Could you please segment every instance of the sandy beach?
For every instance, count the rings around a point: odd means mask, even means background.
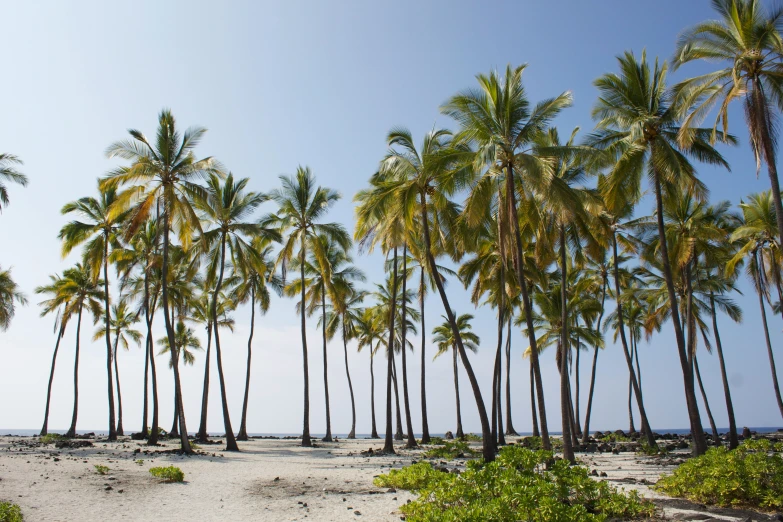
[[[318,442],[315,448],[301,448],[297,440],[256,439],[240,443],[241,453],[223,452],[223,445],[201,445],[198,455],[189,457],[176,455],[177,441],[165,441],[156,449],[126,438],[114,444],[91,438],[89,447],[57,449],[53,444],[41,445],[35,437],[1,437],[0,442],[0,498],[19,504],[27,521],[98,521],[110,519],[131,520],[253,520],[284,521],[313,520],[326,521],[367,520],[380,521],[405,520],[398,507],[414,496],[407,492],[376,488],[372,482],[374,476],[421,459],[423,450],[406,450],[400,445],[398,456],[368,455],[368,450],[379,451],[383,441],[363,439],[326,443]],[[589,468],[597,480],[606,480],[619,488],[640,490],[643,495],[654,500],[660,509],[659,518],[670,520],[780,520],[770,516],[739,510],[722,510],[664,497],[650,488],[662,474],[672,470],[687,455],[681,450],[664,457],[644,457],[629,451],[579,454],[579,460]],[[180,484],[162,483],[147,472],[151,467],[175,465],[185,472],[185,482]],[[452,470],[464,467],[464,458],[451,461],[431,461]],[[107,466],[109,470],[105,476],[96,472],[95,465]]]

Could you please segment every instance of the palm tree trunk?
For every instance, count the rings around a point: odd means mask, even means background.
[[[633,367],[634,355],[634,335],[632,332],[630,342],[631,340],[631,364],[632,364],[629,376],[628,387],[628,403],[629,425],[629,433],[633,434],[636,432],[634,424],[633,412],[632,408],[633,398],[633,375],[634,371]]]
[[[501,416],[499,400],[499,385],[501,377],[501,365],[503,338],[504,319],[501,305],[498,310],[498,317],[497,334],[498,338],[493,369],[492,392],[492,405],[491,430],[493,442],[497,445],[499,434],[502,436],[502,431],[498,425]],[[501,283],[501,289],[505,285]]]
[[[458,364],[456,347],[453,347],[453,365],[454,381],[456,401],[457,428],[455,436],[457,438],[463,438],[464,434],[462,426],[460,396],[459,392],[458,373]]]
[[[584,444],[588,443],[589,435],[589,426],[591,414],[593,397],[595,382],[598,353],[599,347],[595,346],[593,359],[590,384],[586,414],[582,442]],[[597,323],[597,331],[601,332],[601,325],[604,312],[604,307],[606,295],[608,275],[604,274],[602,284],[602,292],[601,309]]]
[[[236,439],[244,441],[248,440],[247,428],[246,427],[249,393],[250,378],[252,350],[252,343],[254,331],[255,313],[255,288],[251,286],[251,318],[250,331],[248,341],[246,378],[241,421],[239,433]]]
[[[398,383],[396,365],[396,360],[393,356],[392,363],[393,365],[392,370],[392,374],[394,389],[395,398],[396,426],[394,439],[397,441],[401,441],[405,439],[402,429],[402,421],[398,387]]]
[[[683,377],[685,395],[693,441],[693,452],[695,456],[703,455],[707,449],[695,394],[692,370],[686,350],[685,342],[677,304],[677,297],[674,285],[671,265],[669,257],[667,241],[665,232],[663,210],[663,200],[660,177],[657,171],[653,168],[655,180],[656,212],[662,266],[670,303],[672,324],[674,328]],[[647,431],[648,427],[643,425],[643,429]]]
[[[330,407],[328,381],[328,367],[327,346],[326,323],[326,291],[325,284],[322,283],[322,290],[321,294],[322,300],[322,326],[323,348],[323,368],[324,384],[326,416],[326,433],[322,441],[327,442],[332,442],[331,426]],[[304,285],[304,278],[302,281]]]
[[[164,233],[163,250],[162,270],[161,277],[163,313],[166,330],[170,348],[170,353],[174,374],[176,404],[180,413],[179,416],[179,426],[181,447],[181,451],[187,454],[193,453],[188,437],[182,397],[181,384],[178,365],[176,362],[175,335],[173,324],[169,316],[170,305],[169,301],[168,288],[169,241],[170,227],[169,221],[170,217],[167,205],[164,205],[163,228]]]
[[[226,242],[226,236],[223,232],[221,239],[221,260],[220,271],[214,294],[212,305],[212,320],[215,327],[214,332],[218,372],[222,403],[226,441],[226,451],[239,451],[238,446],[232,428],[229,414],[223,369],[222,364],[222,358],[217,315],[217,301],[222,285],[224,274]]]
[[[342,332],[344,351],[344,355],[346,375],[348,382],[351,401],[352,415],[352,423],[351,430],[348,435],[348,439],[355,439],[356,415],[355,401],[349,368],[348,361],[347,344],[345,326],[343,316]]]
[[[576,418],[573,405],[573,401],[571,399],[572,393],[570,377],[570,371],[567,379],[568,385],[569,411],[570,415],[571,427],[571,439],[573,448],[577,448],[579,444],[576,425]]]
[[[149,285],[148,272],[145,271],[145,277],[144,281],[145,287],[145,321],[147,326],[146,347],[146,356],[150,359],[150,364],[152,383],[152,395],[153,409],[151,430],[148,440],[147,445],[154,446],[158,444],[159,434],[159,405],[157,389],[157,378],[154,354],[154,348],[152,334],[153,313],[157,299],[153,299],[153,306],[149,307]]]
[[[403,263],[402,272],[403,274],[401,307],[402,311],[401,316],[401,350],[402,356],[401,360],[402,366],[403,396],[406,420],[407,440],[406,446],[408,449],[418,447],[412,425],[407,379],[406,344],[407,323],[406,314],[407,309],[406,302],[407,281],[408,277],[407,268],[407,243],[403,245]]]
[[[726,370],[721,341],[717,323],[716,311],[713,294],[711,292],[710,297],[710,302],[713,328],[716,344],[716,348],[719,360],[722,380],[729,424],[729,449],[735,449],[739,444],[735,417]]]
[[[306,240],[307,233],[306,229],[301,232],[301,251],[300,256],[301,280],[302,284],[301,293],[301,331],[303,355],[304,396],[304,401],[302,447],[311,447],[312,445],[310,438],[309,421],[309,378],[307,348],[305,308],[306,298],[305,280]]]
[[[498,446],[506,446],[505,433],[503,423],[502,394],[502,349],[501,351],[498,364],[495,394],[497,398],[497,416],[498,430],[496,442],[496,451]]]
[[[45,436],[48,432],[48,420],[50,405],[51,393],[57,356],[59,349],[60,342],[64,334],[65,329],[65,325],[61,323],[57,333],[57,339],[53,355],[48,384],[47,395],[43,425],[39,436]]]
[[[763,271],[762,265],[759,264],[759,258],[757,250],[754,254],[754,260],[757,267],[756,274],[759,302],[764,330],[766,343],[772,376],[774,390],[779,410],[783,418],[783,402],[778,381],[775,363],[769,333],[763,296],[763,287],[760,278],[760,271]]]
[[[397,275],[397,248],[395,245],[393,258],[392,287],[391,295],[393,296],[390,303],[389,334],[387,349],[386,410],[386,416],[385,437],[383,453],[395,454],[392,434],[392,381],[393,359],[394,330],[396,313]]]
[[[207,321],[207,348],[205,356],[205,365],[202,394],[200,424],[196,439],[200,442],[208,442],[208,431],[207,427],[208,415],[208,401],[209,395],[210,373],[211,351],[213,323],[210,316]]]
[[[506,381],[505,385],[506,405],[506,425],[505,434],[514,436],[518,435],[513,426],[512,420],[511,407],[510,373],[511,336],[511,322],[513,313],[510,313],[507,322],[508,326],[507,330],[506,345],[505,351],[506,359]]]
[[[122,407],[121,390],[117,356],[117,351],[119,339],[119,330],[116,337],[113,350],[114,354],[114,366],[115,378],[117,386],[117,421],[116,436],[124,436],[124,432],[122,422]]]
[[[713,441],[715,445],[721,445],[720,438],[717,430],[703,385],[696,356],[694,356],[693,361],[698,384],[709,420],[714,441]]]
[[[111,313],[110,306],[110,299],[108,279],[108,255],[109,234],[107,229],[104,233],[104,253],[103,262],[104,284],[105,328],[106,353],[107,367],[107,386],[109,413],[109,429],[108,440],[113,441],[117,439],[117,434],[115,424],[115,410],[112,371],[112,346],[110,336],[110,317]]]
[[[481,393],[480,388],[471,364],[466,354],[460,333],[440,276],[437,270],[437,266],[432,251],[426,202],[426,196],[421,192],[420,197],[421,212],[425,243],[425,249],[430,271],[434,279],[445,310],[448,321],[457,344],[458,351],[469,380],[477,407],[481,424],[483,443],[482,451],[485,462],[495,461],[495,444],[491,437],[491,431],[486,409]]]
[[[148,415],[148,407],[149,399],[148,401],[149,378],[149,351],[145,343],[145,356],[144,379],[143,404],[142,423],[142,428],[141,433],[145,438],[149,436]]]
[[[74,437],[76,434],[76,428],[78,413],[78,372],[80,348],[80,331],[83,305],[80,304],[78,315],[76,337],[76,344],[74,364],[74,403],[71,424],[68,431],[66,432],[65,437]]]
[[[574,372],[575,376],[575,409],[574,416],[576,429],[575,433],[578,437],[582,436],[580,413],[580,380],[579,376],[580,362],[580,354],[581,350],[579,344],[579,339],[577,338],[576,356],[576,360]]]
[[[540,437],[540,434],[538,422],[538,418],[536,406],[536,397],[535,380],[533,364],[531,358],[530,365],[530,385],[531,405],[533,436]]]
[[[521,291],[529,342],[531,349],[530,354],[535,380],[535,389],[537,393],[538,411],[541,431],[542,447],[546,450],[552,449],[548,431],[542,379],[540,369],[538,349],[533,322],[533,308],[528,289],[528,283],[524,275],[523,262],[522,240],[516,203],[516,191],[512,168],[510,164],[506,168],[506,196],[515,247],[513,252],[515,267]]]
[[[631,378],[631,383],[637,398],[637,404],[640,414],[642,429],[646,437],[648,446],[653,449],[657,449],[658,447],[651,429],[648,422],[637,380],[636,379],[626,336],[623,318],[623,309],[621,301],[618,298],[617,305],[618,327],[620,334],[624,354]],[[621,295],[619,279],[619,265],[616,232],[613,227],[612,232],[613,264],[616,297]]]
[[[772,135],[772,129],[773,123],[770,118],[767,108],[768,102],[762,89],[762,85],[758,78],[751,79],[750,95],[751,113],[753,113],[759,135],[764,159],[767,164],[778,229],[779,238],[783,238],[783,203],[781,199],[781,191],[775,161],[775,144]],[[754,129],[749,127],[750,134],[755,134]]]
[[[371,438],[375,439],[379,438],[377,430],[375,408],[374,376],[373,364],[374,360],[374,351],[372,345],[370,345],[370,363],[371,385],[371,415],[372,421],[371,434]]]
[[[419,298],[421,322],[421,373],[420,384],[421,400],[422,422],[422,444],[429,444],[431,440],[429,432],[428,423],[426,395],[426,381],[425,376],[426,360],[425,356],[426,348],[426,335],[425,322],[424,299],[425,286],[424,271],[425,269],[420,260],[420,279]]]
[[[565,239],[565,226],[560,225],[560,252],[561,274],[561,334],[559,346],[560,352],[560,381],[561,409],[563,440],[563,458],[572,463],[576,462],[572,442],[572,414],[570,406],[571,396],[570,392],[568,368],[568,359],[570,348],[569,344],[568,329],[567,284],[567,265]]]
[[[179,427],[179,412],[180,412],[178,403],[176,399],[176,389],[173,399],[174,399],[174,406],[173,411],[174,409],[173,422],[172,427],[169,433],[169,437],[174,438],[180,438]]]

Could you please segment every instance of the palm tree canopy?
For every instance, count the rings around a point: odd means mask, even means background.
[[[22,161],[17,157],[11,154],[5,153],[0,153],[0,212],[2,212],[4,206],[9,204],[8,192],[4,182],[11,182],[26,186],[28,182],[28,178],[23,174],[19,172],[15,169],[15,165],[21,165]]]
[[[438,348],[433,360],[452,349],[456,349],[455,347],[456,341],[450,324],[445,316],[442,316],[445,322],[435,327],[432,331],[433,337],[433,341]],[[479,338],[472,330],[472,326],[470,323],[475,317],[470,314],[461,314],[456,317],[456,324],[465,348],[470,350],[475,353],[478,349],[480,342]]]
[[[18,289],[18,285],[14,282],[11,276],[11,269],[4,270],[0,266],[0,331],[6,331],[10,325],[10,322],[15,313],[15,304],[25,305],[27,302],[25,295]]]

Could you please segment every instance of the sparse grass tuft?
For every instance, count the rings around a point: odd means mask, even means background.
[[[62,435],[54,433],[48,433],[48,434],[41,436],[39,439],[42,444],[52,444],[58,441],[66,439],[67,438]]]
[[[423,456],[430,458],[445,459],[449,460],[460,457],[466,457],[473,456],[475,453],[469,446],[467,442],[459,440],[453,441],[444,441],[444,445],[435,447],[425,452]]]
[[[180,468],[173,466],[169,466],[167,467],[156,467],[150,468],[149,472],[154,476],[161,479],[165,482],[184,482],[184,474]]]
[[[106,466],[102,465],[95,465],[94,467],[96,471],[99,475],[106,475],[110,470],[110,468]]]

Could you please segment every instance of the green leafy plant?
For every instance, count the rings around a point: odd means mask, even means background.
[[[184,474],[180,468],[173,466],[169,466],[167,467],[156,467],[150,468],[149,472],[154,476],[161,479],[166,482],[184,482]]]
[[[21,510],[19,506],[10,502],[0,501],[0,522],[23,522],[23,516]]]
[[[530,449],[535,451],[543,449],[541,437],[537,436],[528,436],[518,440],[519,445],[525,448]],[[562,439],[552,437],[550,440],[552,447],[552,449],[557,450],[561,449],[563,445]]]
[[[664,456],[669,454],[669,451],[665,447],[661,446],[656,447],[652,447],[644,443],[640,443],[640,448],[636,453],[640,455],[655,456]]]
[[[66,439],[67,438],[62,435],[54,433],[50,433],[40,437],[39,439],[42,444],[52,444],[58,441]]]
[[[423,456],[430,458],[448,459],[449,460],[459,457],[464,457],[473,456],[475,453],[469,446],[467,442],[459,440],[453,441],[444,441],[443,446],[437,446],[425,452]]]
[[[662,478],[654,487],[659,491],[675,497],[682,497],[699,502],[724,506],[745,506],[770,510],[783,508],[783,444],[772,444],[769,440],[747,440],[733,451],[723,447],[710,448],[704,455],[688,460],[677,468],[672,475]]]
[[[376,486],[410,490],[419,494],[418,499],[400,508],[410,522],[436,522],[445,521],[476,522],[488,520],[507,521],[527,520],[539,522],[555,522],[570,520],[595,522],[615,518],[628,519],[650,517],[654,514],[654,506],[635,492],[620,493],[607,483],[590,479],[587,468],[580,466],[571,466],[564,460],[553,462],[553,453],[546,451],[534,451],[517,446],[510,446],[502,449],[496,461],[486,464],[479,460],[468,462],[466,470],[459,475],[436,470],[428,462],[421,462],[377,477],[374,482]]]
[[[99,475],[106,475],[110,470],[110,468],[106,466],[102,465],[95,465],[94,467],[96,471]]]
[[[140,466],[144,464],[144,460],[142,459],[137,459],[135,462],[136,464]]]
[[[608,433],[603,436],[597,439],[598,441],[607,443],[612,442],[631,442],[634,440],[624,434]]]
[[[464,436],[460,438],[465,441],[476,442],[481,442],[483,441],[482,437],[473,433],[468,433],[463,435]]]
[[[431,437],[430,440],[429,445],[437,446],[438,445],[442,445],[446,442],[443,438],[439,437]],[[421,440],[417,441],[421,444]]]

